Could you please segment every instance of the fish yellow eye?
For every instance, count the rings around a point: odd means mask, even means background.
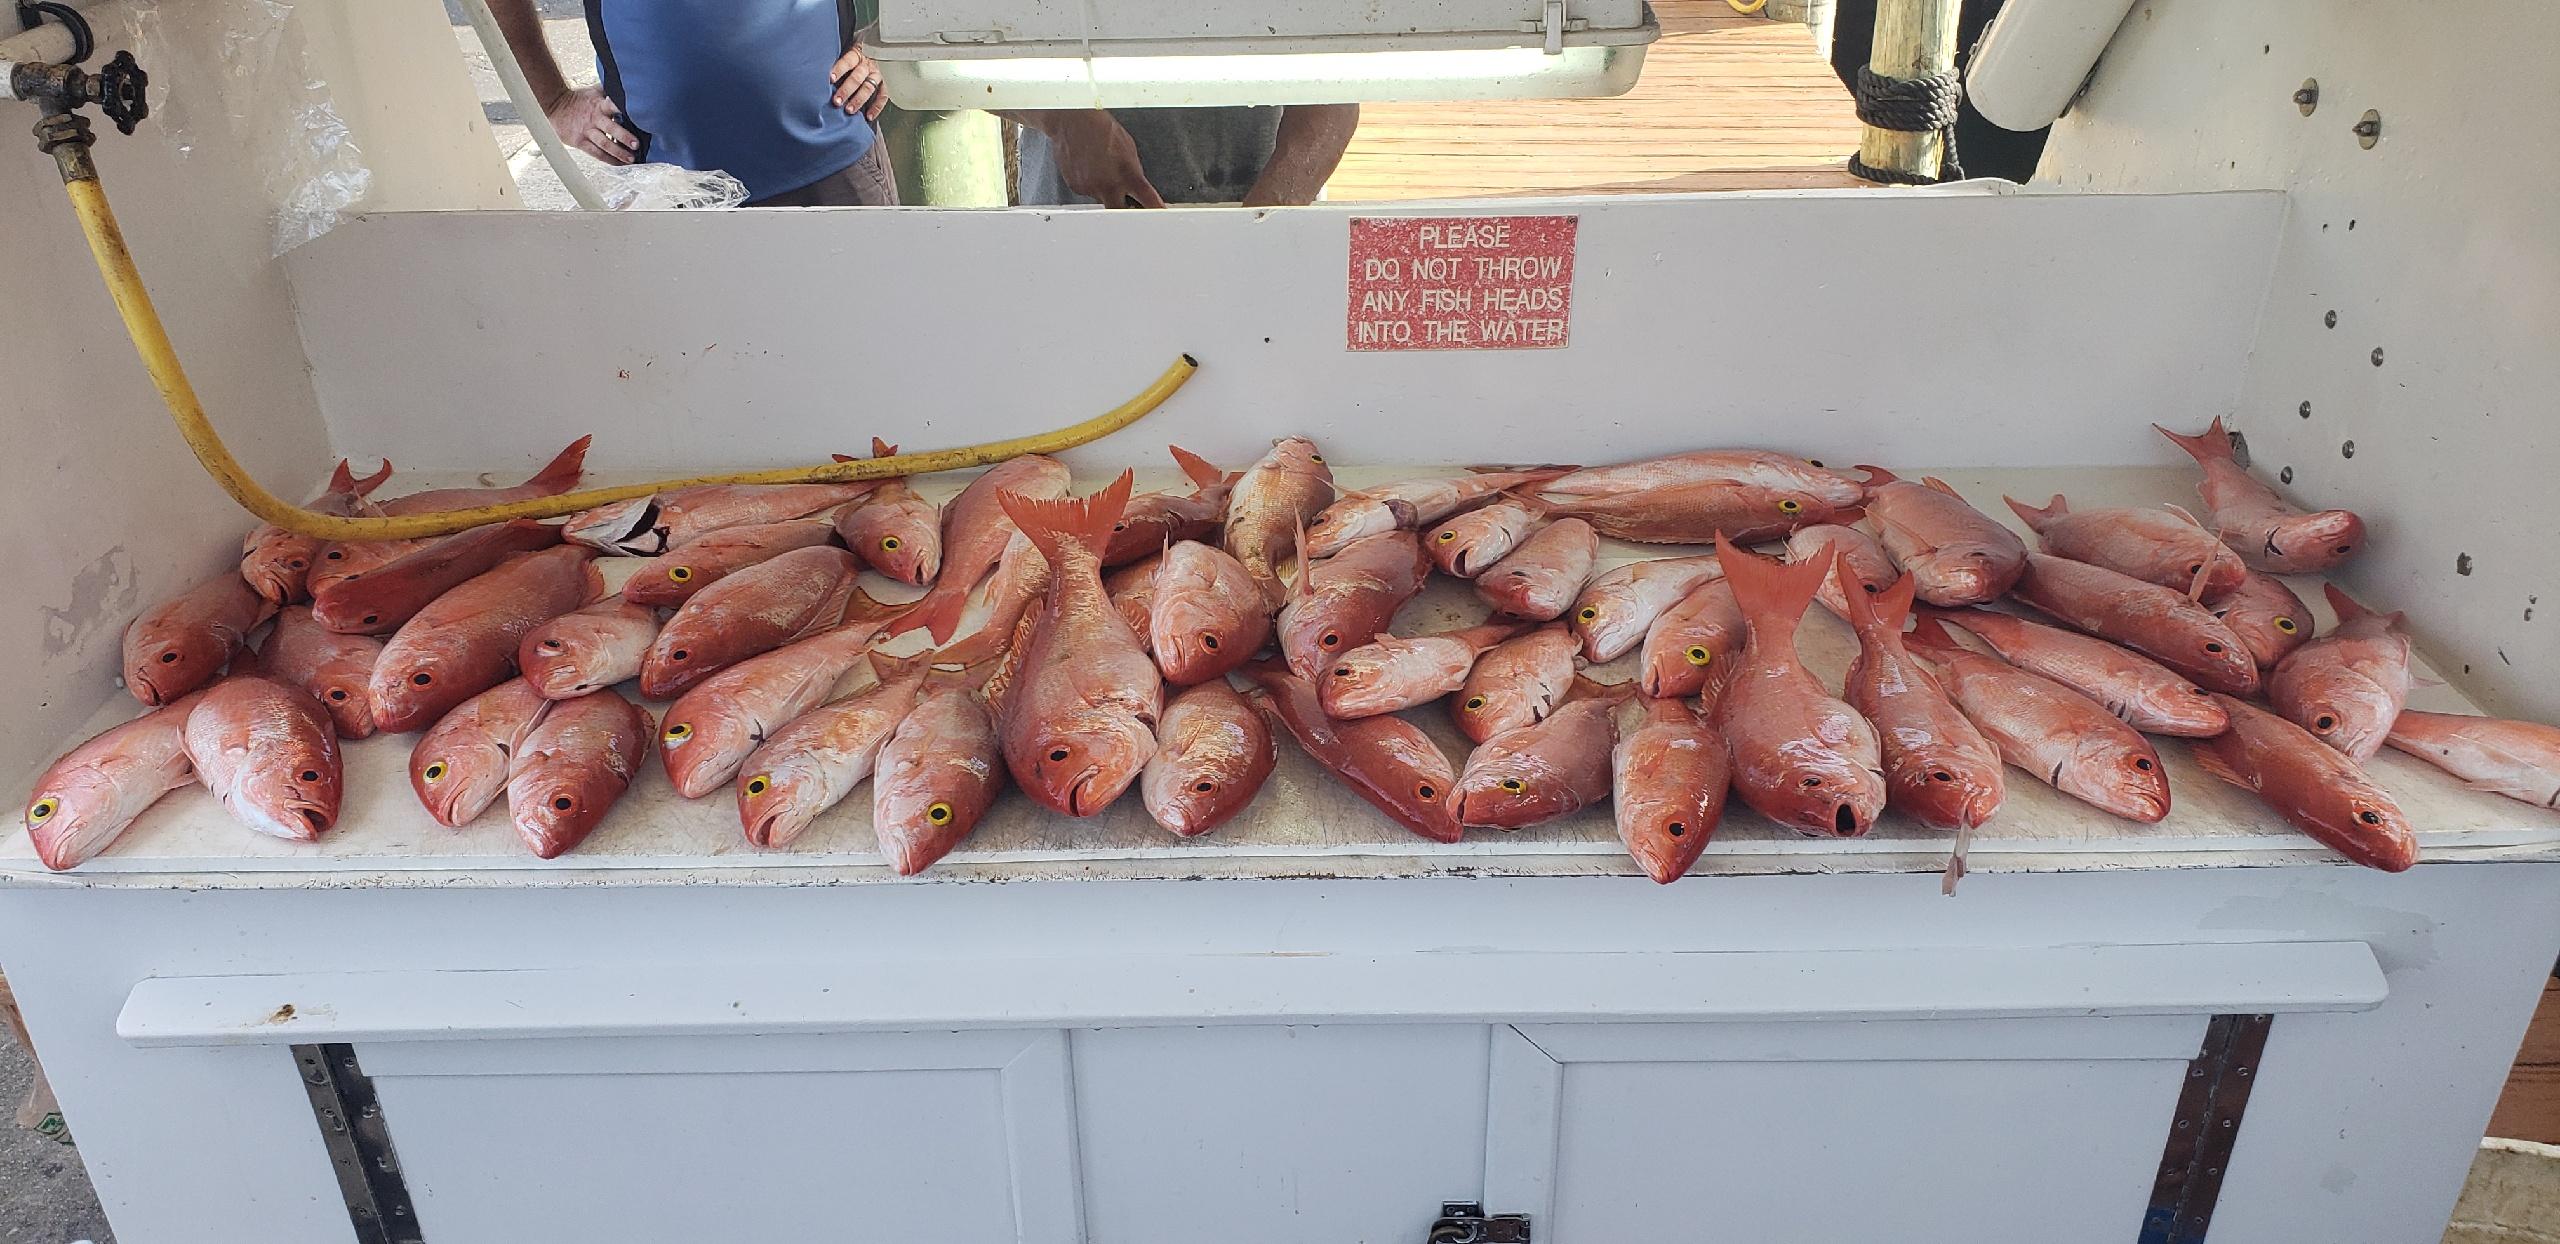
[[[1782,499],[1779,503],[1779,508],[1782,513],[1792,515],[1799,513],[1802,508],[1801,504],[1793,499]]]
[[[926,817],[929,823],[937,826],[949,823],[956,816],[952,806],[946,802],[935,802],[926,809]]]
[[[1598,615],[1598,610],[1593,606],[1585,606],[1576,614],[1579,620],[1586,623],[1592,622]]]
[[[694,572],[690,567],[684,566],[670,567],[667,573],[668,577],[675,582],[681,583],[690,581]]]
[[[745,793],[750,796],[759,796],[771,788],[771,782],[767,775],[758,775],[748,779],[743,788]]]
[[[1321,465],[1325,463],[1326,459],[1319,453],[1311,453],[1309,459],[1312,463]]]
[[[52,817],[59,808],[58,800],[46,798],[37,801],[29,808],[27,818],[30,823],[40,823]]]
[[[1525,790],[1525,783],[1516,778],[1505,779],[1500,783],[1501,789],[1507,792],[1517,794]]]
[[[880,542],[881,549],[885,551],[895,551],[902,547],[902,541],[897,537],[893,535],[883,537]]]
[[[692,733],[692,728],[689,723],[672,723],[665,728],[662,737],[664,742],[670,744],[681,743],[690,737]]]
[[[442,779],[448,771],[448,766],[441,761],[431,763],[424,768],[421,775],[426,782],[433,783]]]
[[[1443,530],[1436,535],[1437,542],[1446,543],[1453,541],[1456,537],[1457,533],[1453,530]]]
[[[2298,624],[2292,619],[2288,617],[2277,617],[2273,624],[2279,632],[2290,635],[2298,632]]]
[[[1692,646],[1685,651],[1684,656],[1687,661],[1694,666],[1704,666],[1710,663],[1713,653],[1709,650],[1702,646]]]
[[[1479,711],[1486,705],[1486,698],[1482,695],[1476,695],[1468,699],[1463,706],[1465,710],[1471,712]]]

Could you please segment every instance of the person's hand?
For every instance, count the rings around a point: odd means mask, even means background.
[[[831,67],[829,77],[834,89],[829,102],[849,115],[858,114],[874,121],[889,101],[879,66],[857,45],[844,53]]]
[[[545,115],[565,143],[610,165],[628,165],[635,160],[640,139],[624,126],[615,104],[597,87],[583,87],[567,91],[545,107]]]
[[[1067,189],[1111,208],[1130,206],[1162,208],[1167,204],[1147,178],[1133,139],[1107,110],[1051,112],[1042,128],[1052,142],[1055,161]]]

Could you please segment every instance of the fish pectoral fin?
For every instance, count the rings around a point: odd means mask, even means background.
[[[2255,792],[2258,788],[2258,783],[2231,764],[2217,750],[2207,747],[2195,747],[2190,750],[2199,766],[2212,775],[2228,783]]]

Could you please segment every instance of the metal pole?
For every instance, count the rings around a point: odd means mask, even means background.
[[[1924,78],[1953,69],[1960,0],[1879,0],[1870,68],[1877,76],[1907,80]],[[1940,174],[1944,155],[1942,136],[1936,132],[1911,132],[1881,129],[1871,125],[1865,128],[1858,159],[1870,168],[1934,181]]]

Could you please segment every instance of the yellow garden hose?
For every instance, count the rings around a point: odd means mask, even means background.
[[[818,466],[720,474],[588,490],[507,503],[396,517],[347,517],[312,511],[273,495],[252,479],[219,438],[185,374],[137,270],[102,189],[95,177],[72,177],[64,183],[94,257],[134,345],[181,434],[204,468],[237,503],[261,520],[303,535],[342,541],[408,539],[444,535],[509,519],[558,517],[671,489],[703,485],[834,483],[986,466],[1025,454],[1050,453],[1088,443],[1127,426],[1158,407],[1192,376],[1198,362],[1184,354],[1142,392],[1102,415],[1049,432],[945,450],[836,462]]]

